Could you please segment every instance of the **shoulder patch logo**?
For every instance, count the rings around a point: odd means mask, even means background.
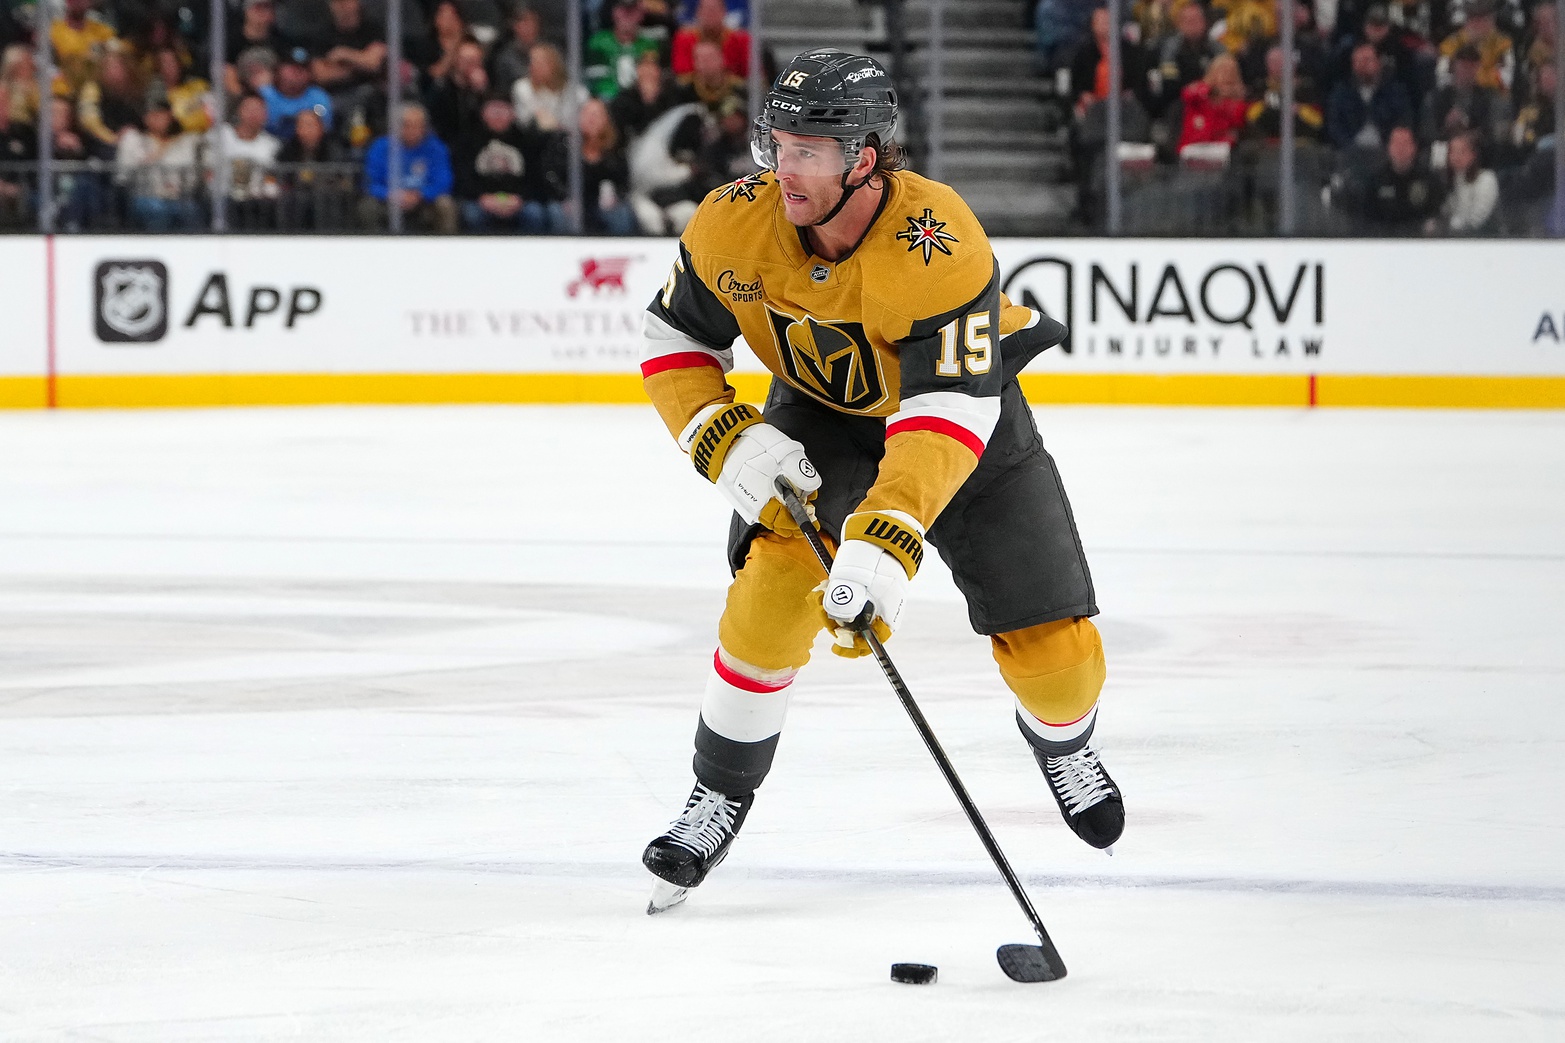
[[[923,259],[926,266],[931,262],[933,251],[937,250],[949,256],[953,253],[946,244],[959,242],[958,238],[944,231],[946,223],[935,218],[930,208],[924,208],[922,218],[905,217],[909,224],[908,228],[895,234],[895,238],[909,243],[909,252],[922,248],[924,254]]]
[[[755,202],[755,191],[765,184],[761,174],[751,174],[743,176],[725,186],[720,190],[719,201],[738,201],[741,197],[746,201]]]

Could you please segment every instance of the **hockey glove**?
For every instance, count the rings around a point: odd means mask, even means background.
[[[697,472],[714,484],[742,518],[784,536],[801,536],[800,529],[775,493],[776,480],[780,475],[791,483],[808,507],[821,485],[820,475],[807,458],[803,446],[763,420],[757,407],[737,402],[706,407],[683,431],[679,443],[689,454]]]
[[[854,629],[869,602],[874,606],[874,617],[868,624],[882,642],[888,641],[904,609],[907,587],[923,560],[923,530],[912,517],[900,511],[858,512],[848,517],[843,528],[843,539],[826,582],[819,589],[827,628],[834,634],[833,653],[852,659],[871,652],[865,637]]]

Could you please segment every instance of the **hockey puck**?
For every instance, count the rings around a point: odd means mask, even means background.
[[[933,984],[937,979],[938,969],[933,965],[914,963],[896,963],[891,966],[890,978],[894,981],[907,984]]]

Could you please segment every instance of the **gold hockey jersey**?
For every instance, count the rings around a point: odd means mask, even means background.
[[[645,322],[647,353],[642,369],[646,390],[675,438],[707,406],[735,398],[725,379],[733,364],[731,345],[741,335],[775,377],[835,411],[886,418],[886,449],[877,480],[859,510],[904,510],[927,529],[976,466],[999,416],[1001,388],[1038,352],[1064,338],[1064,328],[1028,308],[1011,306],[999,291],[998,267],[981,225],[955,191],[911,172],[890,174],[879,208],[859,246],[836,263],[812,255],[803,232],[785,219],[778,186],[770,172],[746,176],[709,194],[687,227],[665,288],[650,304]]]

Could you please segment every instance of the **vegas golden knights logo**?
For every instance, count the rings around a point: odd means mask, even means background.
[[[851,411],[868,410],[880,405],[886,394],[879,363],[861,324],[836,320],[796,319],[768,308],[780,358],[788,376],[795,384],[823,401]]]

